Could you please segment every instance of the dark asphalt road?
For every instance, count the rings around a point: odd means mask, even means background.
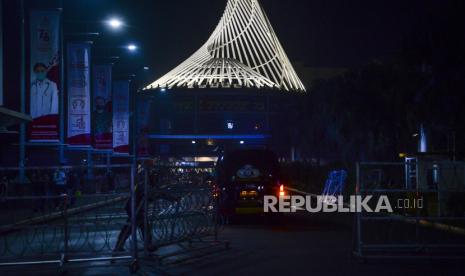
[[[184,275],[377,275],[465,275],[465,267],[463,262],[451,262],[447,263],[418,261],[370,261],[363,263],[352,257],[352,233],[350,217],[344,216],[311,215],[297,216],[284,218],[282,226],[273,226],[257,223],[249,225],[239,225],[228,227],[224,232],[224,238],[231,240],[231,250],[197,261],[190,262],[178,267],[175,271]]]
[[[231,241],[231,246],[229,250],[222,250],[209,255],[173,264],[165,264],[159,269],[152,263],[144,263],[138,275],[287,275],[397,275],[465,275],[465,267],[464,262],[450,262],[406,260],[402,261],[370,261],[363,263],[351,257],[352,239],[351,218],[347,216],[309,215],[289,215],[276,223],[263,222],[260,217],[250,217],[240,223],[225,227],[220,238]],[[66,275],[126,275],[130,273],[126,264],[118,264],[110,266],[108,262],[91,264],[87,263],[76,267],[69,267]],[[24,270],[0,270],[2,275],[56,275],[61,273],[54,267],[30,267]]]

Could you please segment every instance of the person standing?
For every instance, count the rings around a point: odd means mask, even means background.
[[[138,182],[135,187],[135,215],[136,227],[140,229],[144,240],[147,244],[148,251],[153,252],[158,248],[152,243],[152,229],[150,221],[145,230],[145,219],[146,213],[144,201],[146,200],[150,202],[162,199],[172,202],[178,201],[180,199],[156,188],[156,182],[149,182],[149,190],[147,195],[145,195],[144,186],[143,182]],[[128,216],[127,223],[123,227],[119,233],[115,247],[113,251],[113,255],[124,250],[125,243],[131,234],[132,209],[131,206],[132,200],[130,196],[125,205],[125,210]],[[144,237],[147,231],[148,236]]]
[[[62,168],[57,168],[57,169],[54,174],[55,192],[56,197],[57,195],[57,199],[55,204],[55,208],[59,209],[61,200],[60,196],[66,194],[67,190],[66,189],[67,179],[65,170]]]

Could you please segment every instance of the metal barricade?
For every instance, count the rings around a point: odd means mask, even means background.
[[[126,202],[131,198],[131,186],[134,186],[134,167],[130,165],[106,165],[104,166],[69,166],[13,168],[0,168],[2,187],[6,191],[0,201],[0,266],[7,266],[27,264],[59,264],[99,260],[132,259],[136,258],[136,252],[129,246],[125,246],[117,252],[114,251],[118,232],[125,226],[131,224],[125,209]],[[135,244],[135,239],[130,240]]]
[[[409,162],[401,163],[357,163],[357,176],[356,195],[376,198],[386,195],[393,209],[393,213],[379,213],[357,212],[355,216],[354,231],[354,255],[363,258],[453,258],[465,258],[465,193],[465,163],[445,161],[440,162],[420,161],[413,164]]]
[[[145,237],[143,246],[146,256],[152,256],[150,248],[175,247],[174,249],[163,252],[157,252],[156,256],[159,261],[178,255],[185,255],[194,251],[216,248],[228,248],[229,242],[218,240],[218,234],[223,224],[223,220],[219,214],[217,206],[217,200],[214,195],[212,182],[206,180],[202,174],[197,172],[197,174],[192,167],[192,171],[185,171],[180,174],[169,173],[169,175],[160,176],[155,180],[149,176],[150,169],[145,169],[145,184],[146,196],[143,201],[145,213],[144,225],[139,232],[141,236]]]
[[[14,168],[0,168],[1,191],[0,204],[0,267],[31,264],[57,264],[61,266],[70,263],[92,261],[110,261],[127,260],[132,264],[131,269],[137,271],[139,259],[145,257],[149,260],[160,260],[199,249],[226,245],[218,240],[221,220],[218,215],[212,184],[196,174],[183,173],[179,175],[180,179],[171,175],[154,181],[153,167],[136,166],[132,164],[118,165],[70,166]],[[179,250],[160,253],[157,249],[176,246]]]

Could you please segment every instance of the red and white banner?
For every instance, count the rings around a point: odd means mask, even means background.
[[[93,67],[93,112],[92,116],[93,140],[93,144],[94,148],[104,150],[111,150],[113,147],[112,122],[112,95],[111,91],[112,73],[112,65],[97,65]]]
[[[115,153],[129,154],[129,118],[130,108],[129,101],[130,103],[129,88],[129,81],[114,81],[113,84],[113,149]]]
[[[89,146],[91,142],[91,109],[90,86],[90,43],[69,43],[67,51],[67,77],[68,99],[68,144],[72,146]]]
[[[31,141],[50,142],[56,142],[59,138],[58,132],[59,118],[59,82],[59,61],[60,37],[59,33],[60,15],[60,11],[31,11],[30,16],[30,65],[29,108],[30,114],[33,120],[29,128],[29,138]]]

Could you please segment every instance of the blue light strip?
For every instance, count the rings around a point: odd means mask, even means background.
[[[233,140],[240,139],[249,140],[253,140],[266,139],[270,137],[269,135],[256,134],[248,135],[165,135],[151,134],[147,136],[151,139],[167,139],[186,140],[191,139],[189,140],[200,139],[212,139]]]

